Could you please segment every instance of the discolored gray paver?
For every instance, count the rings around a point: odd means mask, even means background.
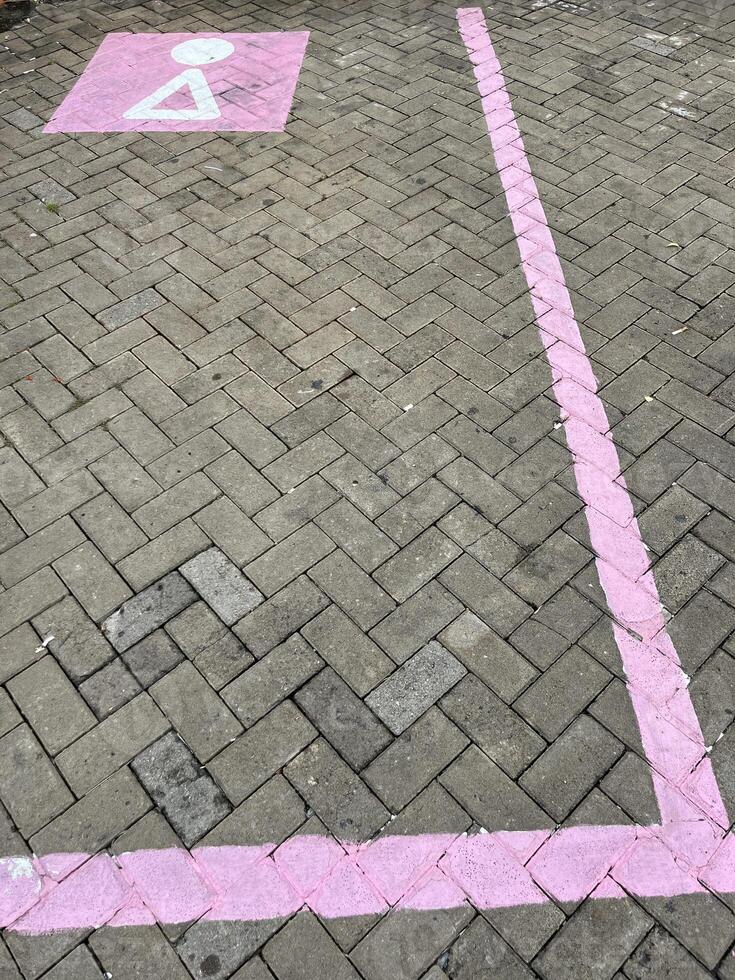
[[[171,574],[135,597],[126,603],[103,623],[103,631],[117,651],[123,652],[155,630],[195,600],[195,593],[178,573]]]

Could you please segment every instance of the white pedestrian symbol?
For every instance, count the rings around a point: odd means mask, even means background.
[[[219,118],[221,113],[207,80],[198,66],[186,69],[145,98],[123,113],[125,118],[132,120],[211,120]],[[229,41],[216,38],[197,38],[177,44],[171,51],[171,57],[180,64],[196,66],[222,61],[234,53],[234,45]],[[160,108],[161,104],[174,93],[187,86],[195,106],[181,109]]]

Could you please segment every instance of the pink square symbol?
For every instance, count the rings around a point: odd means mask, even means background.
[[[309,35],[306,31],[242,34],[234,33],[108,34],[85,70],[45,128],[44,132],[203,131],[267,132],[284,130]]]

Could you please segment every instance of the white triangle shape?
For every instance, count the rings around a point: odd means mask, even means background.
[[[138,120],[209,120],[220,118],[221,113],[203,73],[198,67],[185,70],[122,114],[125,119]],[[158,108],[159,104],[186,85],[196,106],[191,108],[181,109]]]

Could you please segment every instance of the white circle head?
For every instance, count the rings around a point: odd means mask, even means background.
[[[229,57],[234,51],[234,45],[229,41],[219,38],[195,38],[178,44],[171,50],[171,57],[178,63],[193,66],[197,66],[220,61]]]

